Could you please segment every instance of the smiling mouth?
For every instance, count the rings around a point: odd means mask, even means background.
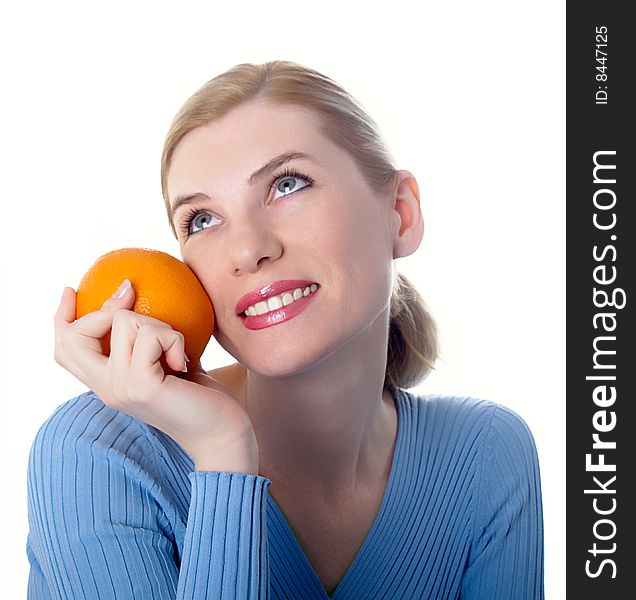
[[[314,283],[309,286],[302,288],[291,289],[280,294],[271,297],[266,300],[260,301],[248,307],[246,311],[240,314],[240,316],[258,316],[263,315],[289,305],[315,292],[320,286]]]

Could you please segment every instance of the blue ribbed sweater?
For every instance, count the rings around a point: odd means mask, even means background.
[[[308,600],[329,598],[278,505],[268,491],[271,481],[261,476],[214,472],[194,472],[192,460],[173,440],[153,427],[105,406],[94,393],[88,392],[60,406],[41,427],[32,446],[28,472],[29,526],[27,553],[30,562],[29,599],[212,599],[235,600],[268,599]],[[532,435],[525,424],[513,411],[493,403],[469,398],[418,396],[390,387],[397,406],[398,430],[389,481],[373,525],[331,598],[341,600],[400,599],[522,600],[543,598],[543,529],[538,460]]]

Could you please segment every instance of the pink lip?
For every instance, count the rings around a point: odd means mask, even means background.
[[[267,328],[292,319],[303,311],[314,298],[320,289],[287,305],[275,310],[262,315],[250,316],[240,316],[241,321],[246,328],[250,330],[258,330]]]
[[[278,280],[263,287],[258,290],[252,291],[240,298],[236,305],[236,314],[241,315],[246,311],[248,307],[273,296],[279,295],[284,292],[298,288],[305,288],[315,283],[314,281],[300,280]]]

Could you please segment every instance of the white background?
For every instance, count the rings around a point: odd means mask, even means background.
[[[436,371],[415,392],[473,395],[505,404],[520,414],[533,430],[540,457],[544,503],[546,598],[565,598],[565,16],[565,1],[537,0],[531,4],[492,0],[447,2],[392,0],[380,4],[323,0],[319,3],[244,2],[232,9],[217,2],[137,3],[24,2],[0,13],[0,52],[2,64],[0,187],[2,193],[0,367],[3,542],[0,551],[2,597],[24,598],[28,571],[25,549],[27,531],[26,472],[28,453],[37,428],[57,406],[85,389],[53,361],[53,316],[65,284],[76,288],[84,272],[99,255],[123,246],[148,246],[180,256],[164,215],[159,178],[160,153],[169,122],[183,101],[205,81],[238,63],[288,58],[328,74],[359,99],[378,123],[400,167],[413,171],[420,185],[426,232],[418,253],[397,263],[423,294],[441,330],[442,356]],[[212,342],[202,361],[207,369],[234,361]]]

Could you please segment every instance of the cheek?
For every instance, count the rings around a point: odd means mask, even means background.
[[[371,204],[372,200],[365,200],[362,207],[352,210],[343,211],[339,219],[335,220],[331,230],[332,247],[344,258],[343,266],[351,270],[352,274],[366,273],[370,270],[382,271],[385,264],[392,262],[392,248],[386,235],[387,229],[383,220],[384,216]]]
[[[344,296],[339,300],[348,307],[348,314],[355,320],[368,318],[369,310],[375,314],[381,312],[390,300],[392,285],[392,271],[393,267],[392,246],[386,233],[387,229],[380,221],[380,213],[371,211],[357,211],[345,215],[332,226],[329,244],[323,243],[321,256],[334,266],[332,275],[338,279],[336,287]]]
[[[195,274],[211,300],[214,308],[216,317],[219,317],[218,309],[221,305],[221,301],[218,290],[222,289],[220,281],[221,277],[220,266],[211,261],[209,257],[205,257],[196,252],[182,253],[182,260]]]

